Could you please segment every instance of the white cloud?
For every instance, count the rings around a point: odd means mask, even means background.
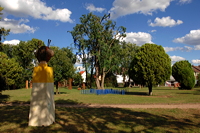
[[[96,7],[92,4],[86,4],[86,9],[90,11],[90,12],[94,12],[94,11],[98,12],[102,12],[106,9],[104,8]]]
[[[152,30],[149,32],[153,32],[151,33],[156,32],[156,30]]]
[[[187,34],[184,36],[183,37],[174,39],[173,42],[180,43],[182,43],[192,45],[200,45],[200,29],[196,30],[191,30],[189,34]]]
[[[191,0],[179,0],[180,5],[181,4],[185,4],[190,3],[193,1]]]
[[[198,59],[190,61],[194,64],[200,64],[200,60]]]
[[[20,40],[13,39],[15,40],[5,41],[4,40],[3,44],[7,44],[16,45],[20,43]]]
[[[173,55],[175,56],[170,56],[172,62],[177,62],[178,61],[185,60],[185,58],[178,56]]]
[[[10,29],[12,33],[16,34],[19,33],[23,33],[27,32],[29,33],[33,33],[35,32],[37,28],[34,28],[27,25],[25,23],[29,22],[29,20],[27,19],[23,19],[17,20],[5,18],[1,21],[0,20],[0,25],[6,29]]]
[[[30,16],[36,18],[36,19],[51,20],[56,20],[64,22],[73,22],[70,18],[70,16],[72,12],[65,8],[66,9],[59,9],[53,10],[53,8],[51,7],[47,7],[45,3],[39,0],[0,0],[0,4],[3,8],[4,6],[4,11],[9,14],[11,14],[18,17]]]
[[[153,27],[157,26],[164,27],[171,27],[182,24],[184,22],[180,20],[175,21],[173,18],[172,20],[170,16],[167,17],[158,18],[158,16],[154,21],[154,22],[153,24],[152,22],[148,24]]]
[[[200,50],[200,45],[196,45],[195,47],[194,45],[194,50]]]
[[[123,41],[132,43],[140,46],[146,43],[154,43],[151,41],[152,37],[149,33],[141,32],[136,33],[134,32],[129,32],[131,33],[126,33],[126,37],[122,39],[124,40]]]
[[[137,13],[141,13],[147,15],[152,15],[152,13],[158,10],[165,11],[165,9],[171,4],[169,3],[173,0],[115,0],[113,3],[113,7],[111,8],[109,12],[111,13],[111,18],[114,19],[118,18],[118,17],[127,15]]]
[[[166,52],[175,51],[179,50],[185,52],[185,51],[188,52],[192,50],[197,50],[193,48],[188,46],[183,46],[185,47],[164,47],[165,51]]]

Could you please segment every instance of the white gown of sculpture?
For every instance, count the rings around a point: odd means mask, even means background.
[[[55,112],[54,93],[54,85],[53,74],[53,70],[52,68],[47,66],[47,63],[40,63],[39,66],[35,67],[33,73],[33,78],[32,82],[33,82],[31,97],[30,109],[29,116],[29,126],[48,126],[55,122]]]

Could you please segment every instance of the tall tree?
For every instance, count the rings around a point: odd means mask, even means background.
[[[70,49],[64,48],[61,49],[57,47],[52,47],[50,48],[54,51],[54,55],[48,63],[50,67],[53,67],[54,75],[54,81],[56,85],[56,94],[58,94],[59,93],[58,88],[58,82],[60,82],[64,80],[65,79],[71,78],[73,75],[75,71],[74,66],[73,66],[75,62],[74,63],[75,58],[74,60],[75,57]]]
[[[123,78],[123,83],[125,86],[125,79],[128,74],[128,73],[132,60],[136,54],[139,48],[140,47],[135,44],[123,42],[121,46],[122,46],[121,49],[120,56],[121,60],[120,67],[120,73],[122,74]]]
[[[106,74],[115,68],[117,68],[119,64],[119,56],[120,42],[119,40],[124,37],[125,37],[125,32],[126,28],[121,26],[119,27],[116,26],[116,22],[112,22],[114,21],[108,19],[110,14],[99,17],[91,13],[82,16],[80,19],[81,24],[77,24],[73,29],[73,31],[70,31],[74,40],[75,46],[78,46],[79,50],[79,51],[84,50],[86,51],[88,56],[89,54],[92,58],[93,63],[95,68],[95,74],[96,78],[95,80],[97,88],[98,89],[100,89],[104,88],[104,79]]]
[[[4,40],[6,36],[9,35],[10,29],[5,29],[4,27],[0,27],[0,45],[3,37]],[[0,15],[4,14],[2,12],[2,11],[4,8],[0,6]],[[0,21],[2,19],[0,16]]]
[[[152,95],[152,89],[153,85],[156,85],[164,82],[168,79],[170,78],[171,72],[171,60],[168,54],[166,54],[162,46],[154,44],[146,44],[142,45],[136,55],[133,59],[129,72],[129,76],[135,81],[133,82],[139,83],[137,84],[147,85],[149,90],[149,95]]]
[[[190,63],[186,60],[182,61],[180,61],[175,63],[172,67],[172,74],[176,81],[178,81],[180,84],[180,89],[187,89],[189,90],[193,88],[195,84],[195,79],[194,72]]]
[[[19,64],[14,58],[10,59],[8,57],[5,53],[1,52],[0,53],[0,63],[1,61],[0,66],[0,93],[3,89],[4,90],[9,88],[9,86],[18,84],[21,80],[22,74],[23,69]]]

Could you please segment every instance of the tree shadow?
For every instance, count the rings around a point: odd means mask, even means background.
[[[0,106],[0,132],[28,132],[33,133],[37,132],[39,133],[46,132],[50,132],[87,133],[94,132],[98,133],[117,132],[122,133],[131,132],[129,133],[138,132],[182,132],[185,130],[189,130],[194,128],[199,130],[199,117],[200,119],[199,111],[190,113],[190,116],[193,117],[191,121],[188,117],[182,118],[177,118],[173,116],[166,114],[157,114],[146,111],[125,109],[121,108],[99,108],[98,107],[89,108],[87,104],[82,104],[72,100],[68,99],[69,100],[61,100],[65,103],[72,103],[76,105],[81,105],[83,106],[78,108],[72,107],[56,107],[56,122],[50,126],[44,127],[29,127],[28,124],[29,106]],[[59,99],[58,102],[61,102]]]
[[[196,90],[194,93],[194,95],[200,95],[200,90]]]
[[[62,105],[68,104],[73,105],[77,105],[84,104],[82,102],[78,102],[78,100],[73,100],[69,99],[65,100],[61,99],[59,99],[54,102],[57,104],[61,105],[64,104]]]
[[[60,94],[69,94],[66,92],[58,92],[58,96]],[[54,95],[56,95],[56,92],[54,92]]]
[[[9,101],[10,97],[9,95],[0,95],[0,103],[4,103],[8,101]]]
[[[147,92],[126,92],[125,95],[136,95],[149,96]]]

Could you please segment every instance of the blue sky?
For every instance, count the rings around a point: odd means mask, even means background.
[[[200,65],[200,20],[199,16],[200,10],[200,0],[0,0],[0,4],[4,9],[3,13],[4,13],[2,21],[0,21],[0,26],[11,29],[11,34],[5,38],[7,39],[2,41],[6,44],[17,44],[20,40],[23,41],[31,40],[33,38],[42,39],[47,45],[47,40],[51,38],[52,42],[51,45],[62,47],[73,47],[73,42],[71,34],[67,32],[72,30],[77,23],[80,23],[79,18],[84,14],[91,12],[99,16],[110,13],[111,15],[111,19],[116,22],[118,26],[123,26],[127,28],[125,41],[128,42],[134,43],[140,46],[145,43],[154,43],[163,46],[168,55],[172,58],[172,63],[182,60],[187,60],[194,65]]]

